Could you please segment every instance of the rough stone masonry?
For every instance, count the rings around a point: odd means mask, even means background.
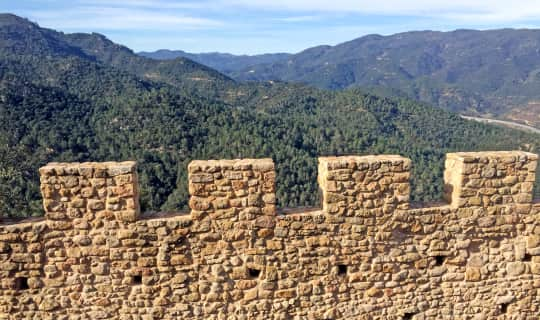
[[[40,169],[43,202],[46,214],[43,219],[0,225],[0,319],[370,319],[540,319],[540,203],[533,202],[532,193],[538,156],[518,151],[447,154],[445,184],[447,204],[412,209],[409,203],[411,160],[399,156],[327,157],[319,159],[319,183],[322,194],[322,209],[289,214],[276,214],[274,163],[269,159],[194,161],[189,166],[190,214],[162,215],[147,217],[139,215],[137,175],[135,162],[77,163],[51,163]]]

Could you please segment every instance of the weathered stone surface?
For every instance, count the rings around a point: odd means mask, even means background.
[[[527,181],[534,181],[535,172],[527,169],[528,165],[532,164],[536,167],[537,155],[525,152],[517,151],[506,152],[502,151],[495,152],[485,152],[451,153],[447,155],[445,175],[445,198],[455,207],[487,207],[500,204],[518,203],[522,204],[531,203],[532,199]],[[523,193],[509,191],[528,190]]]
[[[394,155],[385,155],[383,156],[365,156],[325,157],[319,158],[319,171],[318,180],[322,193],[323,210],[329,213],[348,216],[362,215],[364,211],[381,210],[385,213],[390,213],[395,209],[407,209],[409,205],[409,199],[410,189],[408,183],[409,178],[410,160],[406,158]],[[337,209],[342,206],[343,210]]]
[[[516,262],[512,262],[508,263],[506,270],[509,276],[518,276],[524,273],[526,268],[524,263],[518,261]]]
[[[411,160],[397,156],[327,157],[319,159],[319,178],[324,200],[322,210],[304,210],[282,215],[276,215],[275,174],[271,159],[193,161],[188,168],[191,215],[171,214],[139,219],[137,177],[134,163],[49,164],[40,170],[46,220],[0,225],[0,319],[346,319],[538,319],[540,315],[540,204],[531,201],[537,156],[522,152],[454,153],[448,156],[445,182],[449,205],[409,209]]]

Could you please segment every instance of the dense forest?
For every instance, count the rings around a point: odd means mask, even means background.
[[[333,46],[322,45],[310,48],[296,54],[261,55],[249,57],[213,53],[203,54],[189,54],[178,51],[161,51],[143,54],[160,59],[183,56],[212,67],[238,80],[255,80],[259,81],[274,80],[299,82],[329,89],[341,89],[355,87],[369,87],[382,94],[407,96],[455,112],[499,118],[525,123],[540,128],[540,29],[500,29],[496,30],[458,30],[449,32],[423,31],[406,32],[388,36],[368,35]]]
[[[141,57],[97,34],[80,34],[68,35],[47,29],[12,15],[0,15],[0,213],[5,216],[41,215],[38,168],[50,161],[76,161],[137,160],[139,164],[142,209],[146,211],[183,210],[188,202],[186,165],[193,159],[271,157],[276,162],[278,203],[282,207],[318,205],[316,157],[323,155],[395,153],[410,157],[413,161],[413,201],[429,201],[441,198],[444,154],[450,151],[519,149],[538,152],[540,136],[467,121],[454,114],[403,98],[383,98],[362,90],[328,91],[300,85],[270,82],[241,84],[209,68],[183,58],[163,62]]]

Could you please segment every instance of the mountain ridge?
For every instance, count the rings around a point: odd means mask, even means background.
[[[144,211],[179,210],[186,206],[188,197],[186,165],[193,159],[246,158],[272,157],[275,161],[278,181],[278,204],[283,207],[312,205],[318,202],[316,181],[317,171],[316,157],[320,155],[398,153],[413,159],[417,173],[412,178],[412,201],[426,201],[439,198],[442,192],[442,167],[444,154],[451,151],[518,149],[537,151],[539,136],[466,121],[453,114],[408,99],[382,97],[357,88],[340,91],[324,90],[298,84],[275,82],[239,83],[214,70],[187,59],[164,62],[137,56],[130,50],[96,34],[66,34],[43,28],[24,20],[9,22],[0,15],[0,213],[7,216],[36,215],[42,213],[37,168],[51,161],[81,162],[85,161],[138,160],[141,186],[141,204]]]
[[[449,110],[472,115],[489,115],[508,119],[515,114],[515,109],[527,109],[529,103],[539,100],[540,79],[535,76],[540,70],[540,30],[522,29],[502,29],[482,31],[461,29],[449,32],[431,31],[407,32],[389,36],[369,36],[356,39],[331,47],[307,49],[281,62],[251,66],[230,75],[239,80],[275,80],[299,82],[314,85],[322,88],[339,89],[356,86],[371,87],[387,87],[400,90],[411,98],[430,103]],[[528,117],[517,119],[530,125],[540,127],[540,118]]]
[[[494,117],[503,120],[515,121],[540,128],[540,29],[521,29],[503,28],[488,30],[458,29],[451,31],[410,31],[387,36],[371,34],[332,46],[322,45],[306,49],[297,53],[280,57],[275,61],[263,63],[234,64],[223,67],[218,64],[211,65],[216,69],[239,81],[276,81],[297,82],[328,89],[339,90],[352,87],[370,88],[380,92],[389,92],[432,104],[448,110],[474,116]],[[198,55],[191,55],[196,60]]]
[[[160,60],[169,60],[181,57],[187,58],[215,69],[226,74],[239,70],[248,65],[275,62],[288,58],[291,54],[287,53],[273,53],[254,55],[235,55],[228,53],[213,52],[201,53],[191,53],[180,50],[159,49],[153,52],[139,52],[136,54],[149,58]]]

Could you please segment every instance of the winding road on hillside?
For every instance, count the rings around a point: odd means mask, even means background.
[[[522,130],[535,133],[540,134],[540,129],[522,124],[514,122],[494,119],[487,118],[475,117],[461,115],[462,118],[469,120],[478,121],[478,122],[496,124],[505,126],[510,127],[516,129]]]

